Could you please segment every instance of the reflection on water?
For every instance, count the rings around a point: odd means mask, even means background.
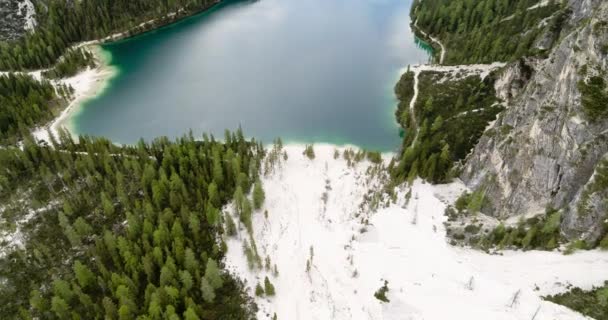
[[[409,28],[409,0],[264,0],[255,2],[241,1],[225,3],[208,12],[166,28],[128,40],[105,46],[112,55],[112,61],[121,71],[101,96],[88,102],[72,121],[76,133],[102,135],[121,143],[133,143],[141,137],[148,139],[162,135],[179,136],[191,129],[198,135],[208,131],[221,138],[225,129],[236,129],[240,124],[246,134],[267,142],[279,136],[287,141],[349,143],[373,149],[391,150],[399,145],[399,131],[394,118],[395,99],[392,91],[401,69],[409,64],[424,62],[428,59],[425,46],[415,39]]]

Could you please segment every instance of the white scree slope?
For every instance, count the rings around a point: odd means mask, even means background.
[[[455,248],[446,243],[443,225],[445,202],[452,201],[464,190],[460,183],[434,187],[416,180],[409,205],[405,206],[405,190],[400,191],[397,203],[369,214],[369,225],[365,227],[356,215],[364,196],[377,179],[369,181],[366,171],[371,164],[365,161],[350,169],[343,158],[333,159],[334,146],[324,145],[315,146],[316,158],[312,161],[302,155],[303,146],[289,145],[284,148],[289,157],[282,167],[263,179],[266,200],[264,208],[254,214],[253,222],[256,245],[263,260],[269,254],[272,264],[278,265],[279,277],[266,270],[249,270],[241,242],[248,238],[246,229],[239,230],[238,237],[227,239],[228,251],[226,262],[229,269],[247,282],[251,296],[257,283],[262,283],[267,275],[276,288],[276,296],[256,298],[259,319],[269,319],[276,312],[278,319],[438,319],[536,319],[586,319],[582,315],[561,306],[541,300],[540,295],[565,291],[567,283],[587,289],[608,279],[608,254],[598,251],[582,252],[567,256],[557,252],[504,252],[504,256],[490,255],[467,249]],[[390,303],[382,303],[373,296],[382,285],[384,280],[388,281]],[[306,266],[313,247],[312,266],[308,272]],[[322,199],[327,189],[327,205]],[[268,210],[268,219],[264,217],[263,210]],[[224,211],[233,211],[230,205]]]

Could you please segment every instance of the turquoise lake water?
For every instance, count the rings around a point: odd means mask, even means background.
[[[134,143],[141,138],[148,140],[160,136],[178,137],[192,130],[196,137],[207,131],[221,139],[226,129],[234,130],[241,126],[246,135],[268,143],[278,136],[289,142],[323,142],[339,144],[352,144],[374,150],[388,151],[396,149],[400,143],[400,130],[393,115],[397,104],[393,89],[402,69],[409,64],[425,63],[430,55],[418,45],[409,27],[410,0],[261,0],[257,1],[227,1],[206,12],[167,27],[129,39],[103,46],[118,73],[100,95],[84,103],[70,119],[71,129],[77,134],[105,136],[118,143]]]

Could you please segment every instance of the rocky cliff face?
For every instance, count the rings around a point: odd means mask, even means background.
[[[563,209],[562,233],[569,239],[583,239],[589,242],[597,242],[605,231],[605,221],[608,217],[608,191],[603,181],[608,165],[602,165],[602,159],[608,158],[608,118],[592,119],[581,104],[581,94],[578,84],[592,76],[606,77],[608,57],[608,2],[601,0],[569,0],[570,13],[566,19],[562,30],[547,58],[523,61],[511,64],[496,83],[496,91],[508,107],[485,134],[467,159],[461,175],[462,179],[470,188],[484,192],[485,196],[481,212],[500,219],[523,214],[543,213],[547,207]]]
[[[0,0],[0,41],[5,40],[13,40],[22,36],[28,30],[35,28],[35,21],[34,16],[35,12],[33,4],[30,0]]]

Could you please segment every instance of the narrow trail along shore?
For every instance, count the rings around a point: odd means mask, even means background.
[[[429,38],[432,41],[438,44],[441,48],[441,52],[439,62],[440,65],[443,65],[446,51],[445,46],[436,38],[431,36],[417,26],[417,19],[414,24],[414,27],[420,31],[424,36]]]
[[[415,104],[416,104],[419,94],[419,77],[422,71],[433,71],[445,73],[464,73],[468,76],[478,74],[483,79],[489,75],[489,73],[496,69],[504,67],[507,63],[498,62],[490,64],[462,65],[449,66],[433,65],[415,65],[410,68],[410,71],[414,73],[414,94],[409,104],[409,111],[414,124],[416,124]],[[419,126],[415,127],[416,132],[412,144],[416,144],[419,131]]]
[[[416,104],[419,94],[419,76],[422,71],[434,71],[446,73],[464,72],[468,75],[479,74],[482,79],[486,77],[489,73],[498,68],[504,67],[507,63],[497,62],[490,64],[459,65],[449,66],[443,66],[446,52],[446,49],[440,40],[430,35],[417,26],[417,19],[414,23],[415,28],[432,41],[438,44],[441,48],[441,52],[438,66],[434,64],[416,65],[412,66],[410,70],[414,73],[414,94],[409,105],[410,116],[411,116],[414,124],[416,124],[415,104]],[[415,127],[416,132],[412,144],[415,145],[417,141],[419,130],[419,126]]]
[[[414,94],[411,101],[410,102],[409,107],[410,111],[410,115],[412,118],[414,124],[416,124],[417,123],[415,113],[415,104],[418,98],[419,90],[419,84],[418,86],[420,72],[423,71],[419,68],[416,68],[413,70],[414,74]],[[419,130],[418,126],[416,126],[416,133],[413,141],[412,144],[415,144],[417,141]]]
[[[445,53],[446,55],[446,50],[443,44],[437,39],[429,35],[428,36],[432,41],[437,43],[441,48],[441,51],[439,64],[441,65],[444,63]]]

